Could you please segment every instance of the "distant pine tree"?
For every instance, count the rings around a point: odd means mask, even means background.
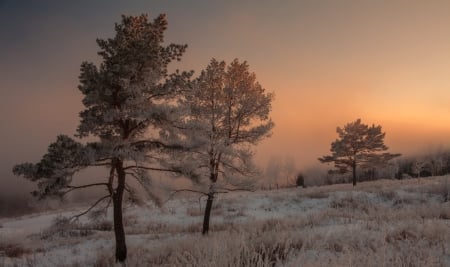
[[[355,121],[347,124],[343,128],[337,127],[337,131],[339,138],[335,141],[331,143],[331,150],[332,154],[319,158],[318,160],[323,163],[327,163],[334,162],[335,167],[342,173],[352,170],[353,180],[353,186],[355,186],[357,182],[356,171],[357,166],[367,167],[370,166],[376,166],[384,164],[390,160],[401,155],[402,154],[381,153],[389,149],[384,144],[385,133],[382,132],[381,127],[373,125],[369,127],[368,125],[362,124],[360,118]]]

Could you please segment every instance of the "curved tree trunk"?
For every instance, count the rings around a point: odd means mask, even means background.
[[[211,184],[209,189],[207,201],[205,209],[203,224],[203,228],[202,233],[204,235],[208,234],[209,230],[210,218],[212,207],[215,191],[215,187],[216,175],[212,173],[211,176],[211,180],[213,180],[213,182]]]
[[[116,252],[115,256],[116,258],[116,262],[125,262],[127,255],[127,250],[125,238],[125,233],[123,223],[122,204],[123,196],[125,188],[125,172],[123,168],[123,161],[118,160],[115,165],[117,172],[118,178],[118,182],[116,190],[113,195],[114,224],[114,229],[116,244]]]

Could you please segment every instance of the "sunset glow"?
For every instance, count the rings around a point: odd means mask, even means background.
[[[172,67],[184,70],[195,69],[195,76],[206,66],[212,57],[229,62],[235,58],[246,60],[264,88],[276,94],[271,114],[275,125],[272,137],[262,142],[256,149],[256,160],[263,167],[271,157],[293,157],[299,170],[318,163],[316,158],[327,153],[331,142],[336,138],[335,128],[360,117],[364,123],[381,125],[386,133],[386,144],[392,152],[405,154],[424,153],[450,145],[450,16],[450,1],[306,1],[138,1],[133,3],[100,1],[93,4],[89,1],[70,2],[40,1],[33,4],[21,4],[14,1],[1,1],[0,6],[0,22],[3,26],[0,42],[1,102],[0,108],[2,129],[0,134],[2,151],[1,184],[12,179],[11,168],[14,163],[37,160],[45,151],[49,142],[59,133],[72,134],[77,126],[81,96],[77,89],[81,61],[98,61],[95,38],[108,38],[112,33],[112,25],[119,20],[121,14],[133,15],[147,13],[152,17],[160,13],[167,13],[169,23],[167,42],[188,44],[188,49],[180,62]]]

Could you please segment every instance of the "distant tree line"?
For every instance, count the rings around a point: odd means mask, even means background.
[[[450,174],[450,149],[425,155],[407,156],[400,157],[391,161],[384,166],[374,167],[376,166],[369,166],[357,170],[356,175],[359,182],[376,180],[381,179],[400,179],[419,178],[435,176],[440,176]],[[352,177],[350,173],[341,173],[336,170],[330,170],[324,174],[314,178],[321,181],[311,181],[312,177],[306,176],[306,184],[313,182],[314,185],[344,183],[348,183]]]
[[[324,180],[325,184],[342,183],[347,183],[350,177],[355,187],[357,182],[374,180],[382,178],[394,178],[401,179],[415,177],[424,177],[445,175],[450,173],[450,151],[441,151],[425,156],[414,156],[399,158],[402,154],[394,154],[386,152],[388,148],[384,143],[385,134],[380,125],[376,126],[374,125],[370,126],[362,123],[360,119],[349,123],[342,127],[337,127],[338,139],[331,143],[331,154],[322,157],[317,160],[323,163],[333,163],[335,168],[328,171]],[[351,177],[347,174],[351,172]]]
[[[443,175],[450,174],[450,150],[431,153],[433,154],[418,156],[413,156],[400,159],[397,162],[398,170],[394,178],[401,179],[413,177],[420,177],[439,176]]]

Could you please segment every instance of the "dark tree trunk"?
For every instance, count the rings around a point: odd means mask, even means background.
[[[205,209],[204,217],[202,234],[204,235],[208,234],[209,230],[209,226],[210,218],[212,207],[214,196],[214,192],[209,191],[208,197]]]
[[[125,262],[127,255],[127,250],[125,238],[125,233],[123,224],[122,205],[123,195],[125,188],[125,172],[123,168],[123,161],[118,161],[115,165],[117,172],[118,178],[118,182],[116,190],[113,195],[114,222],[114,229],[116,244],[116,262]]]
[[[357,179],[356,176],[356,163],[353,163],[352,165],[353,181],[353,186],[356,186],[357,181],[355,180]]]

